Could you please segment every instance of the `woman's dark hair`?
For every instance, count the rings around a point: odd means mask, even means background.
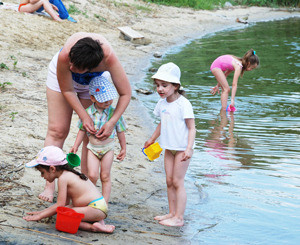
[[[57,171],[64,170],[69,171],[77,175],[82,179],[84,180],[88,180],[87,176],[77,171],[72,168],[67,164],[64,165],[56,166],[55,165]],[[47,170],[49,173],[50,166],[42,165],[40,164],[34,167],[37,169],[42,168]]]
[[[98,66],[101,61],[102,61],[104,57],[104,53],[102,48],[101,46],[102,44],[97,40],[95,40],[90,37],[86,37],[77,41],[71,49],[69,53],[69,58],[71,63],[77,68],[82,70],[86,69],[90,70]]]
[[[244,56],[241,58],[243,67],[242,66],[241,78],[248,67],[249,66],[257,64],[258,67],[259,63],[259,57],[256,55],[254,50],[252,49],[250,49],[250,50],[246,52]]]

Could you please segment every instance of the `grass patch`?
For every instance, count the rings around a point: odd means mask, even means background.
[[[13,83],[9,82],[2,82],[4,83],[0,83],[0,88],[1,90],[5,90],[7,85],[11,85]]]
[[[189,7],[195,9],[201,9],[210,10],[214,9],[218,7],[223,7],[226,2],[230,2],[233,5],[257,6],[278,7],[282,6],[287,7],[295,7],[299,6],[299,0],[144,0],[145,2],[149,2],[157,4],[161,4],[170,6],[181,7]]]
[[[136,5],[133,5],[136,9],[144,12],[151,12],[152,10],[152,9],[148,7],[135,4]]]
[[[74,4],[70,4],[69,7],[68,11],[69,15],[74,14],[81,14],[81,12]]]
[[[103,22],[106,22],[107,20],[107,19],[97,14],[94,14],[94,17],[98,19]]]
[[[1,69],[5,69],[9,70],[8,66],[4,63],[1,63],[0,66]]]

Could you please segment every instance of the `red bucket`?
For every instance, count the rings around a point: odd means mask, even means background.
[[[74,234],[77,232],[81,221],[84,217],[84,214],[78,213],[72,209],[65,207],[57,207],[56,212],[57,210],[56,228],[57,230],[69,233]]]

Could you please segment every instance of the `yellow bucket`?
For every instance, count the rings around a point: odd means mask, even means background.
[[[144,149],[142,150],[145,155],[152,161],[158,158],[160,155],[162,151],[162,149],[159,144],[158,142],[155,143],[146,148],[142,148]]]

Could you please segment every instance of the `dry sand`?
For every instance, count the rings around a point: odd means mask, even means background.
[[[101,33],[110,41],[126,71],[132,84],[142,79],[155,52],[163,52],[176,45],[183,44],[196,37],[219,30],[241,25],[234,20],[247,16],[249,23],[259,21],[299,16],[299,12],[275,11],[269,8],[252,7],[248,8],[237,7],[215,11],[197,11],[190,9],[159,6],[138,1],[98,1],[86,0],[82,1],[64,1],[67,6],[74,4],[82,12],[71,16],[78,20],[77,24],[66,21],[58,23],[46,17],[30,14],[19,13],[13,10],[0,8],[0,63],[5,64],[9,69],[0,68],[0,85],[5,88],[0,90],[0,174],[1,191],[0,212],[0,244],[65,244],[82,242],[88,244],[191,244],[183,238],[184,228],[171,228],[162,226],[153,220],[154,216],[168,211],[162,157],[157,162],[149,162],[141,152],[143,144],[153,131],[153,122],[139,102],[134,85],[132,100],[124,115],[129,125],[129,129],[126,133],[127,145],[127,156],[123,162],[114,161],[112,175],[113,184],[109,215],[106,222],[116,225],[116,231],[112,235],[91,233],[80,231],[75,235],[55,231],[55,217],[38,222],[26,222],[22,218],[27,211],[42,209],[51,204],[40,201],[37,197],[44,187],[44,181],[34,169],[24,169],[24,163],[32,159],[43,145],[47,127],[47,108],[45,92],[45,84],[48,65],[54,54],[60,49],[71,34],[80,31]],[[120,39],[117,27],[128,25],[152,41],[149,45],[139,45]],[[75,139],[77,130],[76,125],[78,117],[74,114],[71,130],[63,150],[67,153]],[[18,4],[17,0],[5,0],[6,3]],[[6,81],[12,84],[5,86]],[[191,216],[189,222],[193,222]]]

